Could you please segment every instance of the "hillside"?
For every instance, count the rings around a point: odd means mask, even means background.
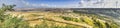
[[[20,9],[14,9],[17,11],[26,11],[24,12],[31,11],[46,11],[59,12],[64,12],[69,10],[72,11],[70,10],[75,11],[82,13],[95,14],[100,16],[109,17],[111,18],[118,23],[120,23],[119,19],[120,20],[119,16],[120,18],[120,8],[31,8],[33,9],[29,8],[24,8]]]
[[[110,8],[44,8],[38,9],[40,8],[34,9],[24,9],[20,10],[22,9],[17,10],[16,8],[14,11],[13,7],[16,5],[6,5],[4,3],[2,8],[0,8],[0,28],[120,28],[119,25],[120,27],[119,22],[119,9],[115,8],[117,9],[112,8],[114,9]]]
[[[42,11],[33,11],[19,12],[6,12],[9,13],[14,16],[23,16],[23,20],[28,21],[28,24],[29,22],[30,26],[35,27],[37,25],[41,28],[49,27],[50,28],[54,27],[59,28],[61,27],[66,28],[64,27],[68,28],[66,27],[71,28],[69,27],[74,28],[118,28],[118,25],[112,20],[114,19],[109,17],[103,16],[99,16],[101,15],[95,14],[97,13],[97,9],[96,11],[95,9],[96,13],[95,11],[94,13],[94,10],[91,10],[88,9],[88,10],[85,9],[84,11],[80,11],[76,9],[77,10],[69,10],[65,9],[67,10],[62,9],[64,10],[60,10],[58,9],[59,10],[55,9],[57,10]],[[93,12],[89,12],[88,13],[85,11],[93,11]]]

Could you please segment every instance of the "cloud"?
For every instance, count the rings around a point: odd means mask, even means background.
[[[79,8],[80,5],[78,4],[69,4],[67,5],[59,6],[59,8]]]
[[[26,1],[22,0],[21,2],[25,5],[28,6],[32,7],[30,6],[35,7],[46,7],[50,6],[50,5],[43,3],[38,4],[30,3]]]
[[[39,6],[44,7],[48,7],[50,5],[46,4],[40,3],[42,4],[29,4],[29,6],[35,6],[35,7]]]
[[[119,0],[95,0],[97,1],[93,0],[85,1],[86,0],[81,0],[80,2],[82,6],[79,7],[84,8],[120,8],[120,4]]]

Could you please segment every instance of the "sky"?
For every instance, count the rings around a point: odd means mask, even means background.
[[[4,3],[8,5],[12,5],[13,4],[18,5],[14,8],[120,8],[120,0],[0,0],[0,8],[3,2]]]
[[[4,3],[10,5],[14,4],[18,6],[15,8],[36,8],[43,7],[47,7],[60,8],[74,8],[79,7],[79,1],[81,0],[0,0],[0,4]]]

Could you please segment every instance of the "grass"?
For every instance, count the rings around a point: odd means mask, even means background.
[[[67,14],[70,14],[70,15],[66,15],[66,14],[56,14],[56,13],[52,13],[50,12],[47,15],[46,12],[38,12],[35,14],[35,12],[32,13],[32,12],[29,13],[30,15],[27,14],[26,12],[19,13],[22,15],[22,14],[25,14],[24,16],[30,16],[26,18],[29,18],[30,17],[30,18],[33,17],[33,18],[39,17],[39,16],[42,16],[42,18],[47,18],[47,19],[54,18],[56,20],[58,19],[59,20],[73,21],[73,22],[84,23],[94,27],[94,28],[118,28],[118,25],[116,23],[114,23],[114,21],[111,20],[104,20],[104,18],[106,19],[109,19],[110,18],[102,17],[102,16],[94,15],[94,14],[92,15],[92,14],[89,15],[89,14],[85,14],[83,13],[83,14],[80,14],[78,15],[74,13],[74,14],[73,13],[67,13]],[[78,18],[75,17],[76,15],[78,16]],[[71,15],[74,15],[74,16],[71,16]],[[98,18],[98,17],[101,17],[101,18]],[[40,22],[43,22],[44,20]],[[49,25],[51,22],[49,22]],[[67,27],[67,26],[64,26],[64,27]],[[47,22],[46,20],[45,22]],[[52,27],[51,25],[50,27]],[[41,19],[38,19],[41,20]],[[42,23],[45,24],[45,23]],[[60,24],[63,25],[63,24]],[[55,14],[53,15],[53,14]],[[48,16],[48,15],[50,15]],[[58,15],[56,16],[56,15]],[[40,23],[40,24],[42,24]],[[16,13],[17,13],[17,12]],[[15,14],[15,13],[14,13]],[[25,14],[26,13],[26,14]],[[26,15],[27,14],[27,15]],[[53,21],[54,22],[54,21]],[[38,23],[39,24],[39,23]],[[48,25],[48,24],[47,24]],[[39,26],[39,25],[38,25]],[[55,25],[56,26],[56,25]],[[73,25],[74,26],[74,25]],[[42,26],[43,27],[43,26]],[[47,27],[47,26],[46,27]]]
[[[77,26],[66,24],[63,25],[63,23],[60,23],[51,21],[47,21],[45,20],[42,24],[34,26],[37,28],[79,28],[81,27]]]
[[[79,19],[71,17],[61,16],[60,17],[65,20],[77,22],[81,22],[79,23],[83,22],[88,24],[89,25],[93,26],[95,28],[118,28],[117,24],[116,24],[113,22],[108,22],[111,21],[113,20],[107,20],[108,21],[101,19],[102,18],[103,18],[105,17],[102,17],[102,15],[100,19],[99,18],[94,18],[94,14],[92,18],[92,15],[88,16],[90,15],[84,15],[84,16],[79,18]],[[106,19],[107,19],[109,18],[105,18],[105,20]],[[99,15],[98,17],[100,17]],[[81,15],[82,15],[82,14],[81,13]],[[91,16],[91,17],[90,18],[90,16]]]
[[[56,27],[56,28],[58,27],[61,28],[62,27],[62,28],[65,28],[68,27],[68,25],[70,25],[69,28],[72,28],[70,24],[68,24],[66,26],[60,26],[57,24],[55,25],[52,24],[53,26],[49,26],[49,24],[51,24],[51,22],[48,22],[48,24],[45,23],[40,23],[44,21],[45,22],[47,22],[47,21],[42,20],[42,18],[46,18],[46,19],[55,19],[55,20],[66,20],[66,21],[73,21],[73,22],[84,23],[94,27],[93,28],[118,28],[118,25],[116,23],[114,23],[114,21],[111,20],[104,20],[104,19],[109,19],[110,18],[102,17],[102,16],[94,15],[94,14],[85,14],[84,13],[82,14],[82,13],[78,14],[77,13],[66,13],[66,14],[61,14],[59,13],[59,14],[56,14],[56,13],[51,13],[51,12],[48,12],[46,13],[46,12],[38,12],[36,13],[36,12],[21,12],[20,15],[24,14],[24,16],[26,16],[26,17],[24,17],[25,18],[27,17],[29,19],[29,18],[32,18],[30,19],[31,21],[35,21],[34,23],[37,24],[35,25],[37,27],[39,28],[40,27],[40,28],[42,27],[44,28],[47,27],[47,28],[53,28],[53,27]],[[38,22],[38,23],[36,22],[37,20],[40,20],[40,22]],[[13,12],[15,15],[17,12]],[[78,28],[78,27],[76,27],[75,25],[72,25],[72,26],[75,26],[76,28]],[[36,17],[41,17],[40,19]],[[63,23],[61,25],[64,25],[65,23]],[[70,15],[66,15],[66,14],[70,14]],[[34,19],[37,19],[37,20],[34,20]],[[28,23],[31,23],[31,22],[28,22]],[[78,16],[77,18],[76,16]],[[59,24],[60,22],[58,22]],[[52,21],[55,22],[55,21]],[[11,13],[12,14],[12,13]],[[50,21],[50,20],[49,20]],[[37,25],[37,26],[36,25]]]
[[[8,9],[6,8],[9,6],[2,8],[0,10],[0,28],[88,28],[82,25],[77,24],[79,23],[82,24],[86,24],[92,26],[92,28],[118,28],[119,26],[115,23],[114,22],[114,21],[110,20],[106,20],[106,19],[110,19],[108,18],[93,14],[88,14],[80,13],[72,12],[66,13],[68,12],[63,13],[65,12],[59,13],[45,12],[12,12],[8,14],[4,13],[7,11],[4,11]],[[21,17],[22,16],[24,17]]]

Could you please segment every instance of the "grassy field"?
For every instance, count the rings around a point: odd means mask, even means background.
[[[4,3],[2,8],[0,8],[0,28],[119,28],[119,25],[117,24],[111,19],[110,18],[101,16],[94,14],[80,13],[82,12],[72,11],[68,12],[64,11],[58,12],[60,11],[51,12],[53,11],[36,11],[22,12],[17,12],[12,9],[15,5],[4,5]]]
[[[48,12],[39,12],[41,11],[37,12],[38,11],[34,12],[6,12],[9,13],[13,16],[20,16],[18,17],[22,16],[23,18],[23,20],[27,21],[30,27],[43,28],[118,28],[118,25],[115,23],[113,23],[115,22],[110,19],[106,17],[99,16],[94,14],[90,14],[80,13],[71,12],[67,12],[63,13],[65,12],[60,13]]]

